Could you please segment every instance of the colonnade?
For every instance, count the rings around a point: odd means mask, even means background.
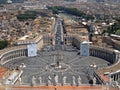
[[[19,45],[21,46],[17,46],[9,48],[8,48],[1,50],[0,51],[0,64],[2,65],[10,61],[18,58],[27,57],[28,55],[27,45]],[[33,42],[37,44],[36,45],[37,47],[36,46],[37,50],[42,48],[43,46],[43,37],[42,36],[38,36],[40,37],[36,37],[38,38]]]
[[[94,46],[90,45],[90,51],[89,49],[90,53],[90,56],[92,56],[96,57],[101,58],[107,61],[111,64],[114,64],[118,62],[119,60],[119,52],[116,50],[112,50],[105,48]],[[112,71],[114,72],[109,74],[111,75],[110,78],[114,81],[120,82],[120,71],[116,71],[118,72]],[[74,37],[72,44],[75,46],[79,49],[80,49],[80,45],[81,41],[79,39],[75,38]],[[120,83],[119,84],[120,86]]]
[[[113,81],[120,81],[120,71],[118,72],[116,72],[112,74],[111,72],[111,77]]]
[[[3,53],[1,50],[0,62],[2,65],[10,61],[18,58],[25,57],[27,56],[27,47],[25,46],[15,46],[17,47],[10,48],[3,50]]]
[[[90,46],[90,55],[93,56],[101,58],[106,60],[112,64],[115,62],[117,62],[116,57],[116,53],[114,51],[110,51],[110,50],[98,47],[92,46]],[[8,49],[5,53],[1,54],[1,61],[0,61],[1,63],[6,62],[14,58],[23,57],[23,56],[27,56],[27,47],[25,46],[17,46],[19,47],[14,47],[14,48],[10,50]],[[78,47],[76,48],[80,49],[80,45],[81,41],[75,36],[67,36],[65,37],[64,38],[64,43],[68,45],[69,44],[73,44],[71,45]],[[52,37],[50,37],[46,35],[45,35],[36,42],[37,46],[37,48],[42,48],[43,44],[44,45],[52,44]]]
[[[106,60],[112,64],[115,63],[116,59],[116,53],[114,51],[103,48],[100,47],[90,46],[90,56],[93,56],[101,58]]]
[[[112,64],[117,62],[118,60],[118,58],[116,58],[118,54],[113,50],[111,50],[104,48],[90,45],[90,51],[89,49],[90,53],[90,56],[92,56],[104,59],[111,63]],[[80,45],[82,41],[79,40],[81,39],[79,39],[75,36],[73,36],[72,41],[72,45],[78,48],[79,49],[80,49]]]
[[[115,80],[116,84],[115,82],[116,86],[120,87],[120,71],[115,71],[117,72],[110,73],[109,76],[110,79],[113,83]]]
[[[4,64],[10,61],[18,58],[25,57],[27,56],[27,46],[25,45],[21,46],[18,46],[11,48],[3,50],[0,51],[0,63],[3,64]],[[110,50],[103,48],[94,46],[90,46],[90,55],[93,56],[101,58],[106,60],[112,64],[113,64],[118,61],[118,58],[116,58],[116,54],[117,56],[116,52],[112,51],[114,50]],[[64,38],[64,42],[66,42],[66,44],[70,44],[70,43],[74,46],[76,46],[79,50],[80,48],[81,41],[75,36],[67,36],[65,37]],[[37,48],[42,48],[43,44],[44,45],[52,44],[52,37],[47,36],[43,36],[41,39],[36,42],[37,46]],[[117,77],[118,77],[120,78],[119,73]],[[114,80],[116,80],[115,78]],[[113,76],[114,78],[114,75]]]

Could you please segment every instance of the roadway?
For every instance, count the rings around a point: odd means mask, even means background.
[[[55,43],[54,44],[54,45],[58,45],[57,46],[62,44],[63,42],[63,30],[62,21],[61,20],[57,20],[54,27],[55,27],[52,32],[54,36],[54,39],[53,39]]]

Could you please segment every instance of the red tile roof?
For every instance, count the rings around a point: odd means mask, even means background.
[[[7,69],[2,67],[0,67],[0,78],[4,77],[3,76],[7,71]]]

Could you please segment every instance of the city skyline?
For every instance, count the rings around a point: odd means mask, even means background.
[[[120,90],[120,15],[119,0],[114,0],[114,2],[111,0],[23,0],[15,1],[8,0],[3,2],[5,4],[0,4],[0,90],[4,90],[8,89],[13,90],[44,90],[42,89],[51,90],[87,90]]]

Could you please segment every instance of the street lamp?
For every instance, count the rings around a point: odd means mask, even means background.
[[[95,64],[91,64],[90,67],[96,68],[98,66]]]
[[[96,77],[94,76],[94,72],[97,66],[96,64],[92,64],[90,65],[91,71],[91,79],[93,80],[90,80],[91,84],[96,84]]]
[[[22,65],[18,66],[22,69],[26,67],[27,66],[23,63],[20,64]]]

